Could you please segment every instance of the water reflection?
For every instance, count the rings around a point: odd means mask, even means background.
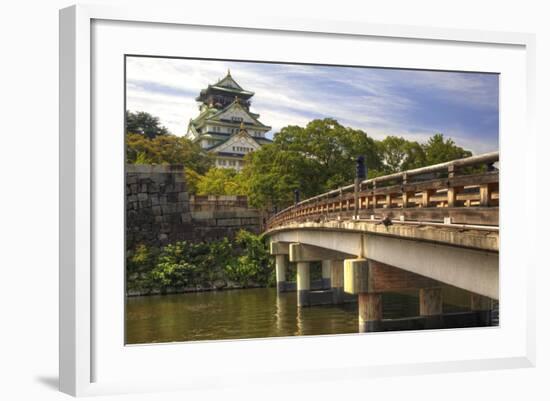
[[[282,336],[357,333],[357,303],[297,308],[296,292],[281,293],[278,297],[275,289],[250,289],[225,291],[128,298],[126,306],[126,342],[130,344],[181,341],[256,338]],[[384,294],[383,299],[384,318],[393,319],[418,315],[418,295],[414,292],[395,294]],[[469,293],[452,288],[444,288],[444,313],[467,310],[469,303]]]

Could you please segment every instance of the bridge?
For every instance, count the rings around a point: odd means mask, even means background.
[[[383,317],[381,302],[383,293],[417,289],[419,296],[419,317],[425,321],[425,327],[439,327],[444,319],[442,285],[449,285],[468,291],[471,298],[471,310],[487,323],[492,305],[499,297],[499,192],[498,151],[365,180],[359,173],[354,183],[296,203],[271,217],[267,223],[266,235],[269,239],[271,254],[275,256],[277,288],[280,293],[291,288],[286,279],[289,263],[297,269],[296,289],[298,308],[315,304],[318,291],[313,291],[310,274],[311,262],[322,262],[323,291],[331,295],[331,302],[337,304],[352,298],[358,302],[360,332],[380,330]]]

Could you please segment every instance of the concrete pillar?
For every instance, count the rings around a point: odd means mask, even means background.
[[[309,306],[310,302],[310,262],[297,262],[297,303],[298,307]]]
[[[286,279],[287,259],[287,255],[281,254],[277,254],[275,257],[276,280],[277,286],[277,293],[284,292],[287,290]]]
[[[365,259],[360,258],[356,259],[346,259],[344,262],[344,291],[351,294],[358,294],[358,308],[359,310],[358,323],[359,332],[367,332],[378,331],[381,329],[382,307],[381,294],[372,290],[369,286],[369,262]]]
[[[470,293],[470,300],[471,310],[476,313],[479,326],[491,326],[491,319],[492,301],[490,298],[474,293]]]
[[[322,263],[322,287],[323,289],[327,289],[331,288],[331,260],[323,260]]]
[[[419,308],[421,316],[425,317],[425,328],[431,329],[443,327],[443,300],[441,288],[422,288],[419,292],[419,301],[420,303]]]
[[[333,304],[339,304],[343,303],[344,299],[344,262],[341,260],[331,260],[331,288],[333,296]]]
[[[381,294],[377,293],[359,293],[358,298],[359,320],[359,333],[380,331],[381,327],[382,313],[382,303]]]

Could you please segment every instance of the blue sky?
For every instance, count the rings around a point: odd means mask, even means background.
[[[333,117],[344,125],[361,129],[374,138],[382,139],[389,134],[423,142],[436,133],[442,133],[460,145],[476,153],[498,150],[498,75],[492,74],[321,66],[195,60],[129,57],[127,61],[127,109],[134,111],[146,111],[160,118],[161,123],[177,135],[184,135],[189,119],[198,115],[198,106],[194,99],[201,89],[223,77],[230,67],[233,78],[245,89],[255,92],[252,102],[252,110],[260,115],[260,120],[265,124],[273,127],[270,136],[286,125],[304,125],[314,118]]]

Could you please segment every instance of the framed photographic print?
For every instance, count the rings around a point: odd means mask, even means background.
[[[530,240],[519,228],[534,221],[533,208],[516,208],[531,180],[528,152],[532,142],[533,37],[528,35],[315,21],[225,19],[220,16],[206,21],[187,15],[79,5],[60,11],[61,142],[60,390],[75,395],[194,388],[290,380],[299,372],[301,380],[351,376],[357,380],[378,375],[532,366],[534,353]]]

